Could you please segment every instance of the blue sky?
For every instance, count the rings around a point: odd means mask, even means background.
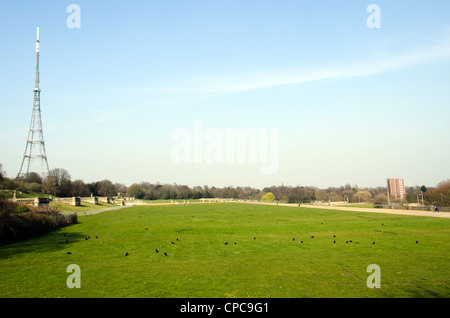
[[[196,185],[234,186],[307,185],[322,187],[356,184],[360,186],[384,186],[387,177],[404,178],[407,185],[435,185],[442,180],[450,178],[450,128],[450,1],[252,1],[181,1],[43,1],[1,1],[0,6],[0,27],[3,45],[0,51],[0,117],[0,162],[9,177],[15,177],[20,166],[30,123],[34,82],[36,26],[41,28],[41,106],[49,168],[66,168],[74,179],[90,182],[106,179],[128,185],[142,181]],[[203,127],[225,132],[227,128],[258,129],[279,129],[279,170],[272,174],[260,174],[260,163],[176,163],[170,158],[174,143],[171,134],[179,127],[193,132],[195,120],[202,121]],[[65,9],[73,2],[81,8],[81,28],[69,28],[65,22],[70,15]],[[366,9],[372,2],[381,8],[381,28],[370,29],[365,22],[370,15]]]

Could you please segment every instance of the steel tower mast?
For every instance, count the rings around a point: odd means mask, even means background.
[[[39,87],[39,54],[40,50],[39,31],[39,27],[37,27],[36,56],[36,63],[35,86],[33,90],[34,99],[33,100],[33,107],[30,128],[22,163],[17,177],[24,175],[30,172],[30,168],[31,162],[35,159],[39,159],[41,163],[41,176],[44,177],[48,173],[49,169],[46,152],[42,126],[40,102],[40,95],[41,91]]]

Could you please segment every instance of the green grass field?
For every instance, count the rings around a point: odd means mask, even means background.
[[[223,204],[192,204],[188,206],[140,206],[79,218],[80,223],[37,238],[0,247],[0,297],[116,297],[211,298],[234,297],[242,298],[367,297],[450,297],[450,224],[448,219],[339,211],[288,207],[227,203]],[[381,289],[371,289],[366,286],[366,279],[371,273],[365,271],[370,264],[378,264],[381,270]],[[65,282],[70,274],[66,270],[69,264],[78,264],[81,270],[81,288],[69,289]]]

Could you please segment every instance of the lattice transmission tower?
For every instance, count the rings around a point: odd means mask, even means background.
[[[49,168],[45,148],[41,116],[40,99],[40,95],[41,91],[39,87],[39,53],[40,49],[39,32],[39,27],[37,27],[36,56],[35,88],[33,90],[33,107],[30,128],[27,141],[22,163],[19,172],[17,176],[23,176],[29,173],[32,161],[39,160],[41,165],[41,176],[44,177],[49,172]]]

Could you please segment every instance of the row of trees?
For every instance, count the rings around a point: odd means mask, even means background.
[[[386,187],[360,188],[356,185],[352,186],[348,184],[344,186],[321,189],[315,187],[305,186],[273,186],[260,189],[249,187],[235,187],[231,186],[219,188],[206,186],[200,186],[190,187],[185,185],[169,184],[165,184],[143,182],[139,184],[135,183],[126,189],[126,195],[132,197],[149,200],[216,198],[228,198],[240,200],[256,200],[279,201],[294,203],[317,201],[329,202],[344,201],[351,203],[384,203],[388,202],[387,191]],[[450,206],[450,179],[440,183],[436,188],[422,186],[408,187],[406,190],[407,194],[406,198],[389,198],[391,202],[412,203],[422,203],[422,197],[425,204],[438,204],[442,206]]]
[[[339,201],[346,201],[350,203],[384,203],[388,201],[386,187],[364,188],[348,184],[344,186],[323,189],[307,186],[273,186],[260,189],[249,187],[235,187],[231,186],[219,188],[206,186],[200,186],[190,187],[186,185],[152,183],[146,182],[136,183],[128,187],[119,183],[114,183],[109,180],[87,183],[80,180],[71,181],[70,173],[64,169],[52,169],[44,179],[36,173],[32,172],[23,177],[11,179],[5,177],[0,164],[0,188],[15,190],[25,193],[44,193],[59,197],[84,196],[128,196],[148,200],[218,198],[229,198],[241,200],[271,200],[298,203],[314,201],[334,202]],[[450,179],[440,182],[436,188],[428,188],[424,186],[407,187],[407,197],[402,199],[402,203],[411,203],[422,202],[422,195],[425,204],[438,204],[442,206],[450,206]],[[391,196],[390,201],[396,201]]]
[[[109,180],[104,180],[87,184],[82,180],[71,181],[71,175],[67,170],[58,168],[50,170],[47,176],[43,178],[38,174],[34,172],[31,172],[23,176],[13,179],[6,178],[1,170],[1,164],[0,166],[0,189],[4,189],[15,190],[22,193],[41,193],[61,197],[70,197],[77,196],[84,197],[93,195],[96,196],[116,196],[120,193],[125,194],[127,189],[125,185],[116,183],[115,185]]]

